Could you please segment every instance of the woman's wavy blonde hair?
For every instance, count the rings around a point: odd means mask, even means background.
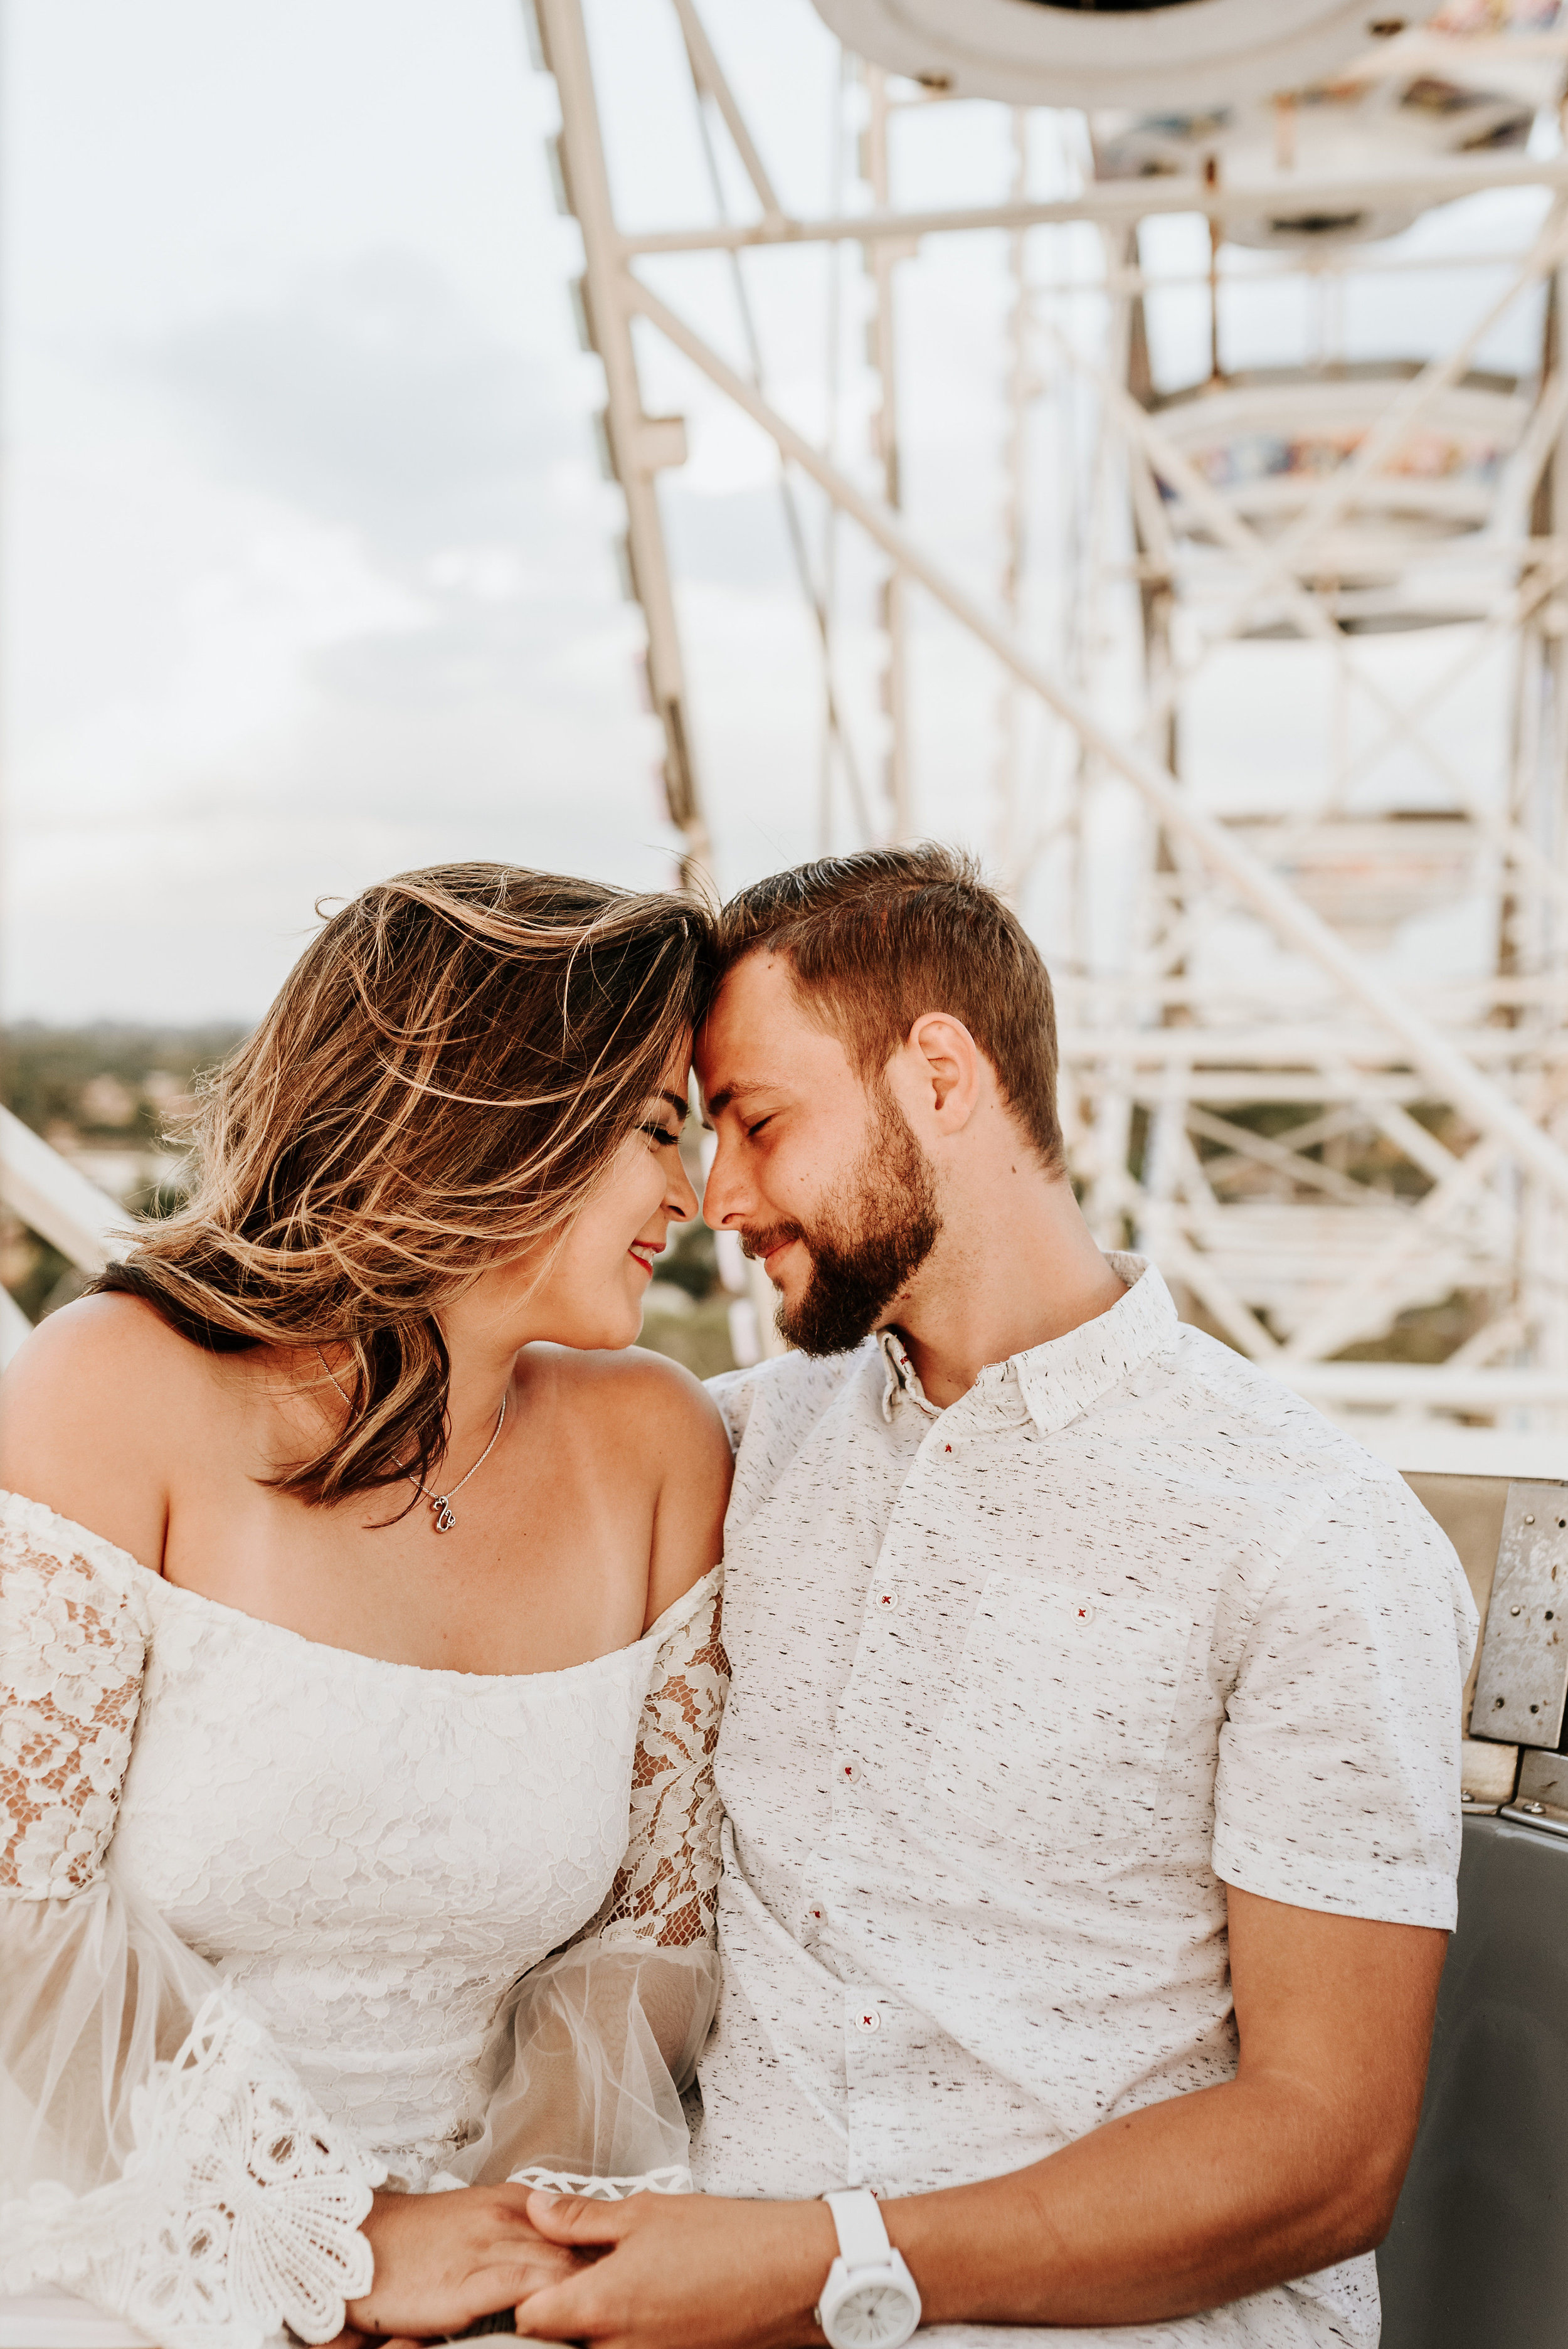
[[[136,1247],[98,1286],[146,1299],[181,1336],[212,1350],[341,1348],[350,1358],[340,1374],[352,1405],[340,1435],[272,1481],[315,1504],[431,1475],[447,1443],[449,1362],[438,1310],[487,1268],[564,1228],[701,1016],[712,974],[712,925],[703,906],[684,895],[645,895],[505,865],[475,862],[407,874],[371,888],[325,922],[254,1033],[205,1081],[191,1131],[197,1182],[188,1203],[168,1219],[144,1226]]]

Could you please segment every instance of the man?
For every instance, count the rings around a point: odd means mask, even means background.
[[[1062,1166],[1049,982],[1018,923],[959,858],[929,847],[830,860],[757,885],[726,909],[726,976],[697,1048],[717,1148],[704,1209],[765,1262],[795,1352],[715,1383],[738,1450],[727,1540],[726,1636],[735,1674],[717,1759],[727,1820],[720,1920],[726,1987],[702,2071],[693,2199],[530,2205],[542,2230],[607,2256],[521,2308],[522,2330],[649,2348],[905,2339],[918,2313],[944,2342],[1370,2349],[1379,2331],[1372,2247],[1387,2228],[1413,2141],[1457,1871],[1459,1702],[1475,1619],[1453,1551],[1397,1476],[1241,1357],[1179,1322],[1157,1270],[1094,1245]]]

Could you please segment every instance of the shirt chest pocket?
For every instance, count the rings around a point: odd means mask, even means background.
[[[1191,1614],[1064,1588],[1027,1576],[995,1573],[985,1584],[955,1669],[951,1697],[938,1722],[926,1781],[927,1791],[1010,1841],[1054,1848],[1120,1826],[1136,1828],[1153,1816],[1171,1734],[1180,1680],[1193,1624]]]

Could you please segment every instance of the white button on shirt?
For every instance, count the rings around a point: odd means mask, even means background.
[[[1226,1881],[1280,1901],[1348,1915],[1450,1927],[1459,1849],[1459,1702],[1475,1619],[1452,1549],[1397,1475],[1241,1357],[1179,1322],[1158,1271],[1113,1256],[1127,1292],[1105,1316],[991,1370],[947,1413],[934,1410],[895,1338],[822,1363],[794,1354],[712,1383],[738,1450],[727,1537],[726,1640],[734,1672],[716,1764],[727,1816],[719,1922],[726,1985],[705,2059],[693,2174],[707,2191],[766,2197],[862,2183],[896,2194],[1011,2171],[1122,2113],[1233,2075],[1236,2049],[1224,1938]],[[1088,2334],[1035,2328],[940,2327],[933,2340],[1004,2349],[1199,2343],[1213,2349],[1370,2349],[1377,2335],[1376,2285],[1369,2259],[1176,2324]]]

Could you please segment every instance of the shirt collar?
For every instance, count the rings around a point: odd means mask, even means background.
[[[1142,1363],[1171,1344],[1179,1326],[1173,1300],[1156,1266],[1131,1253],[1107,1251],[1107,1262],[1126,1286],[1122,1296],[1109,1310],[1060,1337],[986,1368],[956,1409],[974,1402],[1004,1407],[1015,1396],[1042,1434],[1055,1433],[1094,1404]],[[903,1342],[894,1330],[879,1333],[883,1363],[882,1416],[890,1422],[904,1400],[933,1418],[938,1410],[927,1398]]]
[[[893,1330],[885,1330],[879,1333],[879,1343],[883,1361],[882,1413],[891,1424],[898,1403],[906,1399],[927,1416],[936,1416],[937,1409],[925,1395],[917,1372],[900,1335]]]

